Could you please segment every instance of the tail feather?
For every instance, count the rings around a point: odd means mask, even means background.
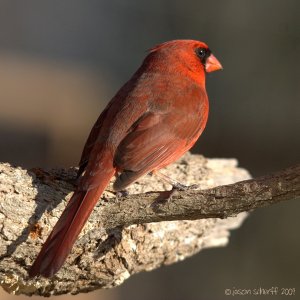
[[[113,170],[109,177],[106,172],[106,178],[100,182],[99,186],[90,190],[84,191],[75,191],[67,206],[42,248],[34,263],[29,271],[29,276],[32,277],[40,275],[47,277],[53,276],[60,268],[63,264],[71,250],[78,236],[86,222],[98,200],[113,175]]]

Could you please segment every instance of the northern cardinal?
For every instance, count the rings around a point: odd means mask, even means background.
[[[111,179],[115,174],[116,178],[113,186],[116,191],[122,190],[145,174],[161,169],[178,159],[191,148],[204,130],[208,118],[209,106],[205,85],[205,72],[220,70],[222,66],[205,43],[193,40],[176,40],[163,43],[151,49],[141,66],[132,77],[118,92],[100,115],[90,133],[84,148],[79,165],[79,183],[67,206],[42,248],[29,272],[30,277],[40,275],[51,278],[62,266],[93,209]]]

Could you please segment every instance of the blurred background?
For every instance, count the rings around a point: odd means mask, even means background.
[[[146,50],[159,43],[173,39],[197,39],[207,42],[224,67],[223,71],[207,75],[207,86],[211,108],[207,129],[192,151],[210,157],[234,157],[255,176],[264,174],[299,163],[300,133],[300,87],[299,80],[300,2],[296,0],[249,0],[205,1],[201,0],[79,1],[74,0],[56,1],[22,1],[8,0],[0,2],[0,160],[24,167],[49,167],[77,165],[85,140],[94,122],[108,101],[139,66],[146,54]],[[151,272],[134,276],[118,288],[74,296],[61,296],[57,299],[109,299],[113,300],[140,299],[225,299],[224,289],[229,288],[296,288],[296,294],[300,294],[300,278],[299,203],[292,201],[253,212],[240,229],[232,233],[230,245],[225,248],[207,250],[183,262]],[[0,290],[0,299],[17,299],[17,296],[10,296]],[[244,295],[241,299],[254,299]],[[268,299],[273,297],[263,296],[258,298]]]

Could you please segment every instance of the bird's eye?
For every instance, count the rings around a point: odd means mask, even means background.
[[[196,52],[197,52],[197,54],[201,60],[202,59],[205,58],[206,54],[207,54],[207,52],[205,48],[198,48]]]
[[[202,47],[200,48],[196,48],[196,51],[195,49],[196,54],[200,60],[203,65],[207,64],[206,63],[207,58],[210,56],[211,52],[212,51],[208,48],[204,48]]]

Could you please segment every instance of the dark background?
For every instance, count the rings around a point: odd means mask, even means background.
[[[224,67],[223,71],[207,75],[207,87],[211,104],[208,126],[193,151],[209,157],[234,157],[255,176],[269,173],[299,162],[300,96],[299,79],[300,2],[296,0],[237,0],[215,1],[190,0],[93,1],[9,1],[0,1],[0,161],[8,162],[25,167],[39,166],[48,167],[76,165],[86,138],[92,125],[107,102],[138,67],[150,47],[167,40],[176,39],[197,39],[207,42]],[[299,204],[296,200],[253,212],[240,229],[232,233],[230,246],[223,248],[207,250],[183,262],[148,273],[137,274],[118,288],[76,296],[76,298],[103,299],[225,299],[224,288],[296,288],[296,295],[300,293],[299,232]],[[0,294],[8,300],[16,296]],[[262,296],[256,298],[271,299],[275,297]],[[244,296],[240,299],[252,299],[256,296],[248,297]]]

